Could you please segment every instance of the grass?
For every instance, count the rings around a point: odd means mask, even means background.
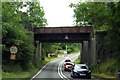
[[[80,58],[77,58],[74,62],[76,63],[74,64],[79,64],[80,62]]]
[[[92,77],[93,76],[97,78],[102,78],[109,79],[116,80],[116,77],[106,74],[100,73],[92,73]]]
[[[21,78],[23,79],[21,80],[28,80],[38,72],[45,64],[53,60],[57,59],[57,57],[53,57],[55,58],[45,58],[45,60],[40,62],[39,65],[39,69],[34,67],[33,67],[28,71],[12,72],[8,73],[9,72],[2,72],[2,78],[6,80],[6,79],[10,80],[8,79],[13,78],[15,79],[16,77],[17,79],[18,80]],[[12,80],[13,80],[13,79],[12,79]]]
[[[103,78],[107,78],[111,79],[109,78],[116,79],[116,73],[117,65],[115,59],[109,59],[105,61],[100,64],[98,65],[100,66],[95,67],[92,72],[92,76]]]
[[[35,68],[32,68],[30,71],[26,72],[27,71],[17,72],[13,72],[9,73],[5,72],[2,72],[2,77],[5,78],[28,78],[32,76],[33,74],[31,73],[37,73],[35,72],[39,70]]]

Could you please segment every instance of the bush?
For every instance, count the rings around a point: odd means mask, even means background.
[[[31,38],[30,35],[29,37],[23,27],[9,26],[11,25],[7,26],[9,25],[4,25],[3,28],[3,37],[2,41],[3,39],[2,49],[3,47],[2,52],[2,59],[3,69],[7,70],[6,69],[6,68],[11,69],[7,67],[9,67],[9,65],[11,66],[15,66],[14,65],[20,66],[21,69],[26,70],[27,70],[30,65],[30,61],[31,63],[32,61],[33,56],[34,48],[33,44],[30,44],[31,43],[33,42],[30,42]],[[16,60],[14,61],[12,61],[13,64],[10,64],[8,65],[8,63],[12,62],[11,61],[10,58],[10,54],[11,54],[9,50],[10,46],[13,46],[11,45],[16,45],[18,48],[18,52],[16,54]],[[8,69],[7,71],[9,71]],[[29,46],[28,44],[29,43]]]
[[[68,53],[68,54],[72,52],[73,50],[70,48],[69,47],[67,51]]]

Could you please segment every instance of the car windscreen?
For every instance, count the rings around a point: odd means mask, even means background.
[[[76,70],[80,70],[80,66],[75,65],[74,69]]]
[[[85,66],[81,66],[81,69],[87,69],[87,67]]]
[[[87,66],[81,66],[75,65],[75,70],[86,69],[88,69]]]
[[[71,62],[71,60],[65,60],[65,62]]]

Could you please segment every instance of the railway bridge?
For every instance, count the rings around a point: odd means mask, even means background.
[[[84,63],[85,63],[89,65],[95,62],[96,55],[95,44],[95,38],[92,37],[93,29],[91,26],[79,27],[81,26],[66,26],[62,27],[38,27],[33,29],[34,35],[34,41],[36,44],[35,60],[38,61],[39,61],[39,59],[41,55],[41,51],[42,43],[47,42],[45,43],[49,42],[53,42],[58,43],[56,42],[63,43],[70,43],[68,42],[75,43],[81,43],[81,53],[80,57],[81,61],[79,62]]]

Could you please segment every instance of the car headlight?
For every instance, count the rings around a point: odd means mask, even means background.
[[[68,68],[67,64],[65,67]]]
[[[87,71],[90,73],[91,73],[91,71]]]

